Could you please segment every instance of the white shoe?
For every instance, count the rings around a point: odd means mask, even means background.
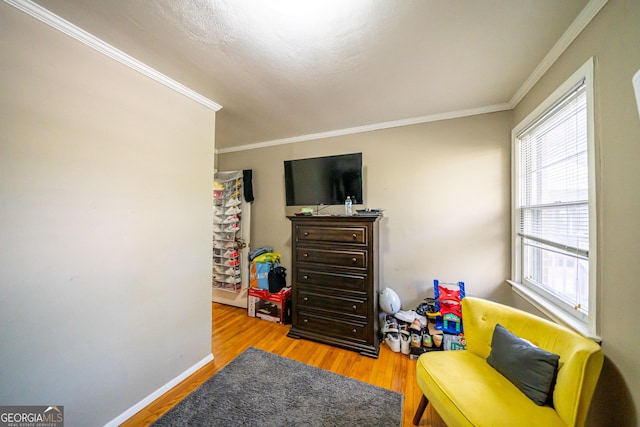
[[[213,224],[222,224],[224,220],[224,217],[216,216],[214,216],[213,220]]]
[[[227,183],[226,187],[225,188],[225,198],[228,198],[234,196],[239,196],[240,194],[240,187],[237,185],[232,184],[234,183]]]
[[[242,282],[240,277],[228,276],[230,277],[225,278],[224,281],[225,282],[230,284],[234,284]]]
[[[224,231],[229,232],[234,232],[239,230],[239,226],[236,222],[235,224],[231,224],[227,227],[224,230]]]
[[[427,320],[425,316],[419,315],[414,311],[412,310],[408,310],[410,311],[398,311],[395,315],[396,319],[409,323],[412,323],[416,318],[419,319],[422,324],[425,325],[427,324]]]
[[[238,197],[234,197],[230,199],[225,203],[225,207],[228,207],[237,206],[241,204],[241,202]]]
[[[234,250],[230,249],[224,253],[223,256],[223,257],[228,258],[237,258],[239,254],[237,250]]]
[[[233,215],[228,217],[221,222],[224,224],[234,224],[239,222],[239,218],[237,215]]]
[[[392,333],[387,333],[385,336],[385,341],[392,351],[396,353],[400,352],[400,340],[398,334],[399,333],[390,332]]]
[[[381,332],[384,334],[391,332],[398,332],[398,323],[396,319],[390,316],[387,316],[383,327],[382,328]]]
[[[229,269],[224,270],[224,274],[231,275],[237,275],[240,273],[239,269],[232,267],[227,268]]]
[[[410,354],[410,350],[411,338],[409,333],[405,331],[400,331],[400,341],[401,353],[406,355]]]
[[[241,209],[240,208],[236,206],[233,206],[229,208],[223,213],[226,215],[233,215],[241,213]]]
[[[409,344],[413,347],[421,347],[422,345],[422,331],[418,331],[412,330],[411,332],[410,339],[411,343]]]
[[[213,240],[216,241],[221,241],[225,240],[225,236],[220,233],[214,233]]]

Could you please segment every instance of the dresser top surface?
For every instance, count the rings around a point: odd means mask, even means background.
[[[365,221],[368,222],[374,222],[382,218],[382,214],[378,216],[368,215],[304,215],[291,215],[286,217],[293,221],[329,221],[342,222],[346,221],[361,222]]]

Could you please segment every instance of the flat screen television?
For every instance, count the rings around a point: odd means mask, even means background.
[[[363,204],[362,153],[349,154],[310,158],[284,161],[286,206],[319,205],[342,205],[348,195],[355,200],[354,204]]]

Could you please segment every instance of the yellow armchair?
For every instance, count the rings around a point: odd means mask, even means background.
[[[604,358],[601,348],[598,344],[562,326],[517,309],[479,298],[467,297],[462,300],[463,318],[467,350],[424,353],[417,361],[417,383],[424,395],[415,414],[413,422],[418,425],[426,407],[429,402],[448,426],[498,427],[503,426],[583,426],[600,373]],[[500,324],[517,336],[525,339],[540,348],[560,356],[553,397],[553,405],[538,406],[486,361],[491,351],[491,341],[496,324]]]

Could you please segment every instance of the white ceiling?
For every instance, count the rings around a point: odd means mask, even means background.
[[[403,120],[439,116],[457,112],[492,111],[510,108],[530,76],[579,15],[589,4],[589,0],[183,0],[35,0],[38,4],[169,77],[223,106],[216,117],[216,148],[229,150],[233,147]]]

